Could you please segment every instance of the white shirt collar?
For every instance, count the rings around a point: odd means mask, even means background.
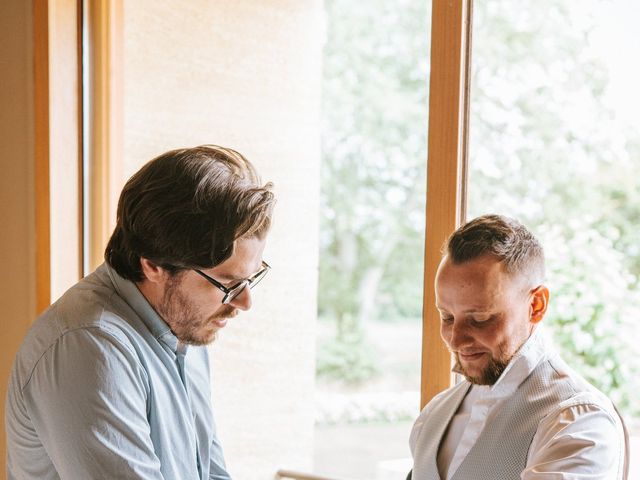
[[[530,336],[515,354],[495,384],[488,387],[491,397],[504,397],[513,394],[521,383],[527,378],[540,362],[549,357],[550,353],[545,345],[543,333],[539,331],[539,326]]]

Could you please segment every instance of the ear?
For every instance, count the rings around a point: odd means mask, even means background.
[[[547,287],[543,285],[541,285],[530,291],[530,296],[531,300],[530,305],[530,320],[533,324],[537,324],[542,321],[543,318],[547,311],[549,299],[549,291]]]
[[[165,281],[167,273],[163,268],[154,263],[148,259],[140,257],[140,263],[143,274],[145,276],[146,280],[152,283],[162,283]]]

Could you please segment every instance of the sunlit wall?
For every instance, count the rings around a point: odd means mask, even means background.
[[[318,239],[320,76],[322,39],[322,2],[318,0],[267,2],[259,1],[143,0],[125,3],[124,82],[124,178],[132,174],[144,162],[169,149],[213,142],[239,150],[257,166],[264,180],[273,181],[278,199],[274,225],[264,257],[274,268],[254,291],[254,308],[233,320],[212,348],[214,405],[218,428],[232,476],[243,479],[272,479],[277,467],[310,470],[312,453],[314,356]]]

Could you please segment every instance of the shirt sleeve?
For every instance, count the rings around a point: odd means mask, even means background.
[[[582,404],[563,409],[557,414],[544,419],[540,424],[532,443],[526,468],[521,475],[521,480],[548,480],[552,479],[591,480],[622,480],[624,453],[624,436],[621,425],[607,410],[592,404]]]
[[[61,478],[84,480],[108,478],[147,480],[159,480],[163,478],[160,472],[160,462],[154,452],[147,415],[148,378],[133,350],[107,331],[99,328],[82,328],[68,332],[58,339],[39,361],[23,391],[28,413],[49,456]]]
[[[216,435],[214,434],[210,447],[210,459],[209,480],[231,480],[231,477],[226,469],[222,447]]]

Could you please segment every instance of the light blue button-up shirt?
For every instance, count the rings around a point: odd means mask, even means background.
[[[221,447],[216,436],[210,398],[210,380],[208,354],[206,347],[187,347],[181,344],[133,283],[120,277],[108,265],[102,265],[92,274],[70,289],[34,323],[17,354],[10,379],[5,412],[7,439],[7,471],[9,480],[38,479],[106,479],[225,480],[231,478],[226,471]]]

